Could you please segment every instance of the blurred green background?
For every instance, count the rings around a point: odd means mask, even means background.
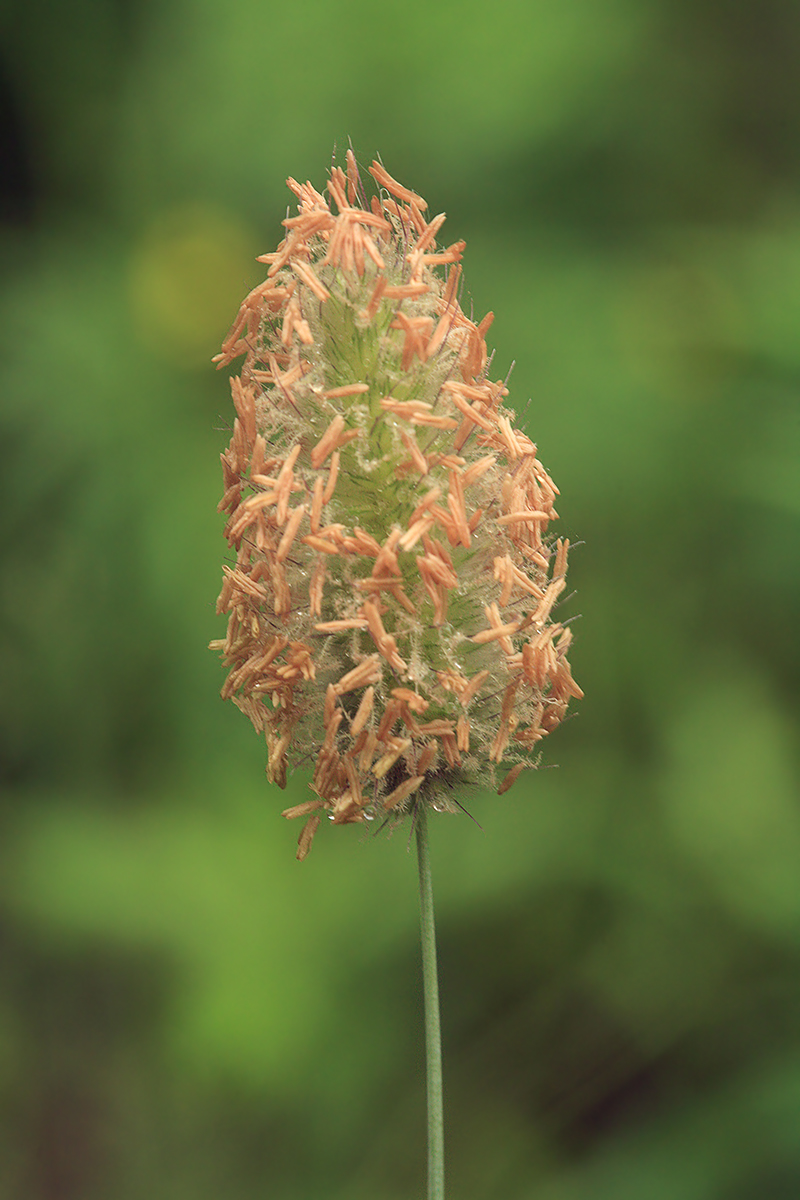
[[[280,240],[288,174],[323,185],[334,145],[373,158],[447,214],[450,240],[466,237],[465,278],[478,316],[493,308],[494,375],[514,367],[511,400],[561,489],[562,532],[583,543],[571,557],[574,669],[587,698],[545,747],[543,770],[507,794],[468,797],[476,821],[440,816],[432,829],[444,1009],[448,1169],[452,1200],[795,1200],[800,1193],[800,809],[798,805],[798,616],[800,612],[800,101],[800,8],[787,0],[408,0],[403,4],[181,0],[8,0],[0,6],[2,133],[0,346],[2,782],[0,856],[0,1196],[18,1200],[406,1200],[424,1193],[424,1102],[415,864],[404,833],[366,840],[356,827],[322,831],[306,864],[294,862],[296,830],[277,814],[309,794],[301,777],[282,795],[264,781],[265,749],[239,712],[219,700],[222,667],[205,646],[223,630],[213,611],[225,548],[216,507],[231,407],[226,379],[209,366],[243,293],[262,277],[254,259]]]

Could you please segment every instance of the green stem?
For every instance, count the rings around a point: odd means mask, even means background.
[[[426,805],[422,802],[418,806],[416,814],[416,829],[419,875],[426,1056],[428,1123],[428,1200],[444,1200],[444,1144],[441,1033],[433,897],[428,846]]]

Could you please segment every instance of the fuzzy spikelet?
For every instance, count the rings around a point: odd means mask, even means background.
[[[227,538],[236,563],[226,568],[217,611],[230,614],[226,638],[213,642],[230,670],[223,690],[267,737],[269,780],[285,787],[287,764],[310,766],[316,799],[287,810],[286,816],[307,816],[297,855],[304,858],[324,811],[337,824],[356,822],[430,801],[441,807],[451,786],[469,780],[489,782],[500,764],[510,767],[497,790],[510,788],[540,740],[561,722],[571,697],[581,697],[566,660],[571,633],[551,617],[564,586],[568,543],[547,538],[557,490],[503,400],[508,389],[487,378],[486,333],[492,314],[476,325],[459,305],[462,241],[441,249],[435,240],[445,217],[424,218],[425,202],[372,163],[379,194],[368,201],[351,152],[346,171],[333,167],[325,198],[310,185],[287,181],[300,202],[279,250],[258,260],[269,264],[266,281],[247,296],[216,360],[221,367],[244,355],[240,376],[230,380],[236,415],[231,443],[222,457]]]

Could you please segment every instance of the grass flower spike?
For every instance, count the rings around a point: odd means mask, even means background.
[[[240,374],[230,380],[236,415],[230,446],[222,456],[230,565],[226,566],[217,612],[229,614],[227,635],[213,644],[230,670],[222,690],[267,738],[269,779],[283,788],[288,766],[310,766],[313,797],[284,814],[304,818],[297,857],[304,858],[323,815],[340,825],[404,811],[419,803],[448,808],[452,789],[466,782],[493,783],[502,794],[534,760],[537,744],[561,722],[571,697],[581,697],[566,658],[572,634],[552,614],[565,585],[568,541],[547,536],[558,491],[504,402],[508,388],[489,378],[485,336],[493,314],[476,324],[460,308],[462,242],[438,244],[445,214],[426,218],[426,201],[394,180],[377,161],[369,168],[378,192],[368,198],[351,151],[344,170],[334,166],[324,196],[309,183],[287,182],[300,203],[279,249],[258,259],[268,265],[266,279],[247,296],[216,360],[220,367],[244,356]]]

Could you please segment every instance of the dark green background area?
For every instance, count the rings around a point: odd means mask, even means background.
[[[443,815],[431,823],[444,1011],[448,1169],[452,1200],[794,1200],[800,1193],[800,826],[797,725],[800,594],[800,101],[800,7],[780,0],[472,0],[271,4],[252,0],[36,0],[1,5],[0,361],[0,679],[0,1196],[18,1200],[406,1200],[424,1193],[424,1102],[415,870],[405,834],[370,838],[354,827],[321,830],[306,864],[293,861],[296,831],[278,813],[309,795],[304,777],[281,793],[265,784],[265,749],[239,712],[219,700],[221,665],[204,647],[223,630],[213,611],[225,549],[216,508],[231,408],[226,379],[209,366],[243,293],[261,278],[255,256],[275,247],[288,203],[287,174],[323,186],[334,145],[373,158],[447,214],[449,239],[466,238],[465,279],[477,317],[493,309],[494,376],[513,368],[510,400],[560,488],[561,532],[582,543],[571,556],[574,671],[587,697],[545,746],[542,769],[500,799],[487,791],[464,798],[477,822]]]

